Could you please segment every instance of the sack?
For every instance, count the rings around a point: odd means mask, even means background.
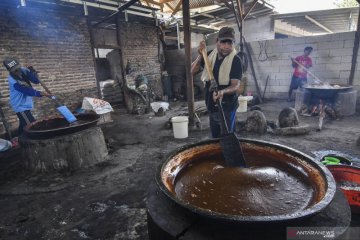
[[[86,97],[84,97],[82,105],[82,109],[87,110],[92,110],[96,112],[98,114],[104,114],[109,112],[114,111],[110,104],[110,103],[107,102],[101,99],[92,98]]]

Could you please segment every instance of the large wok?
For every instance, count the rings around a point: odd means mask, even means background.
[[[344,92],[349,90],[352,89],[352,86],[342,85],[335,84],[332,84],[328,85],[309,85],[304,88],[309,91],[312,95],[322,99],[332,99],[340,92]]]
[[[24,133],[25,137],[32,139],[45,139],[65,135],[74,133],[79,131],[84,130],[97,125],[97,123],[100,117],[97,113],[83,113],[81,114],[76,114],[77,122],[69,124],[65,118],[61,117],[55,117],[48,119],[42,119],[34,122],[28,125],[24,129]]]
[[[335,182],[329,170],[321,164],[310,157],[298,151],[285,146],[268,142],[248,139],[242,139],[241,143],[247,163],[251,166],[251,154],[254,153],[259,156],[270,156],[271,161],[277,161],[282,164],[286,164],[299,173],[304,174],[309,181],[314,193],[311,200],[306,208],[288,214],[264,216],[254,215],[241,215],[225,214],[195,206],[184,200],[178,197],[175,191],[175,185],[179,176],[181,178],[182,170],[188,166],[192,166],[199,159],[216,154],[221,155],[221,148],[218,139],[213,139],[182,147],[169,155],[157,172],[156,179],[158,186],[167,197],[177,204],[199,216],[218,221],[222,221],[238,223],[272,223],[289,221],[293,221],[309,217],[319,212],[329,205],[333,198],[336,190]],[[297,196],[300,198],[304,196]]]

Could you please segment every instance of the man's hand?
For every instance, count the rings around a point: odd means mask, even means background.
[[[199,55],[203,56],[202,55],[203,50],[207,49],[206,48],[205,40],[202,40],[199,44],[198,51]]]
[[[217,85],[216,81],[213,79],[210,80],[210,85],[209,89],[210,93],[211,91],[215,91],[215,88],[216,90],[218,86]]]
[[[41,94],[41,96],[43,96],[51,98],[52,96],[52,95],[46,92],[40,92]]]
[[[31,71],[29,72],[36,73],[38,72],[34,69],[34,67],[30,65],[29,65],[26,67]]]
[[[221,102],[224,94],[223,91],[219,90],[221,91],[215,92],[214,90],[213,95],[213,101],[216,102],[219,98],[220,103]]]
[[[200,70],[200,68],[201,62],[203,58],[202,51],[206,49],[205,41],[203,40],[202,40],[199,45],[198,50],[199,55],[198,56],[192,64],[191,67],[191,71],[192,75],[193,75],[197,74]]]

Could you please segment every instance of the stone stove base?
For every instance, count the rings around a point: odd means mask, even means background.
[[[357,90],[348,90],[350,91],[336,93],[337,94],[334,100],[334,109],[339,116],[350,116],[354,114],[355,114],[356,110],[357,92]],[[295,105],[295,109],[299,112],[304,104],[305,103],[310,102],[311,98],[312,97],[310,92],[304,89],[298,89],[297,91],[296,89]]]

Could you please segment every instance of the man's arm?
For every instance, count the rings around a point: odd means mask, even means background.
[[[197,74],[200,70],[202,59],[203,61],[202,53],[206,47],[205,42],[206,41],[202,40],[199,45],[198,50],[199,55],[192,64],[191,67],[191,72],[193,75]]]
[[[293,60],[295,59],[291,58],[292,62],[292,66],[293,68],[297,68],[298,66],[299,65],[295,62],[298,61],[300,60],[298,58],[300,57],[296,57],[295,60],[295,61]]]
[[[14,89],[28,96],[31,96],[42,97],[42,96],[41,92],[29,87],[25,87],[18,83],[15,83],[14,85]]]
[[[35,84],[39,84],[40,82],[38,78],[37,79],[37,75],[36,73],[31,71],[27,68],[23,68],[23,73],[27,75],[31,82]]]
[[[217,99],[219,99],[221,100],[225,94],[232,94],[236,93],[240,86],[240,80],[238,79],[231,79],[230,86],[226,88],[219,91],[218,92],[217,96],[215,92],[214,91],[213,98],[213,99],[215,103]]]
[[[197,74],[200,70],[201,64],[203,57],[202,59],[202,55],[199,55],[194,61],[191,66],[191,71],[192,75],[193,75]]]

